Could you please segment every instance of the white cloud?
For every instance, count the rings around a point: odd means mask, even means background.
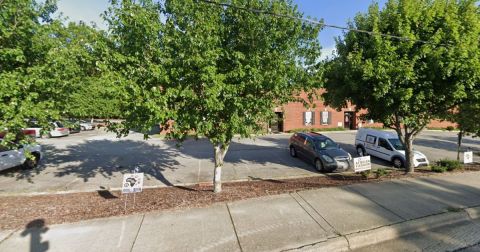
[[[330,59],[335,57],[336,53],[336,47],[334,46],[329,46],[331,47],[322,48],[321,52],[321,56],[320,59],[322,60],[326,60],[324,59],[330,58]]]

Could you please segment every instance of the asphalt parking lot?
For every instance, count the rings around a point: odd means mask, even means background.
[[[175,141],[153,138],[145,141],[142,134],[133,133],[125,138],[119,139],[113,134],[98,130],[78,133],[63,138],[39,139],[44,151],[45,157],[37,169],[31,170],[12,169],[0,172],[0,194],[7,195],[30,193],[50,193],[68,191],[92,191],[102,189],[116,189],[120,187],[123,174],[136,170],[145,173],[145,186],[150,187],[202,183],[209,183],[213,177],[213,148],[207,139],[185,141],[179,148]],[[323,176],[314,170],[313,166],[295,158],[290,157],[288,151],[288,140],[291,134],[277,134],[259,137],[255,139],[235,139],[226,156],[222,177],[223,181],[274,179],[310,176]],[[426,154],[430,161],[446,158],[456,159],[456,132],[426,131],[419,136],[414,143],[416,149]],[[323,133],[336,141],[355,157],[354,141],[355,131]],[[480,140],[466,136],[464,146],[480,152]],[[390,167],[389,163],[373,158],[373,168]]]

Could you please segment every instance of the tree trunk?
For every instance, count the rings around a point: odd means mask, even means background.
[[[457,159],[459,162],[460,158],[460,151],[462,142],[463,132],[461,129],[459,133],[458,132],[457,147]]]
[[[224,158],[227,152],[229,147],[229,143],[223,144],[218,144],[214,146],[215,156],[215,161],[214,178],[213,182],[214,186],[214,192],[217,193],[221,192],[222,188],[221,185],[221,171],[223,166],[224,160]]]
[[[405,133],[405,155],[406,159],[405,166],[407,172],[409,173],[413,173],[414,171],[414,165],[413,158],[414,160],[413,145],[413,139],[412,135],[407,133],[406,135]]]

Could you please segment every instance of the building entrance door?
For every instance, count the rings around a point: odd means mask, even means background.
[[[276,116],[270,123],[269,128],[270,128],[272,133],[276,133],[283,132],[284,128],[283,121],[283,113],[281,112],[275,112]]]
[[[348,129],[352,130],[356,129],[356,119],[355,112],[347,111],[349,112],[344,112],[344,127]]]

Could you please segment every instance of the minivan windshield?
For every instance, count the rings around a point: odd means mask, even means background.
[[[336,143],[330,139],[326,138],[324,139],[317,139],[315,142],[316,147],[319,149],[336,149],[338,148]]]
[[[391,144],[394,148],[394,149],[399,150],[405,150],[405,147],[398,138],[394,138],[392,139],[388,139]]]

